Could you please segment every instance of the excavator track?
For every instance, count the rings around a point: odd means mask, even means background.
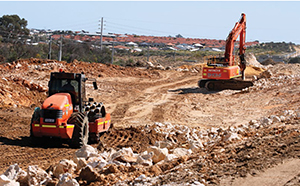
[[[198,81],[198,84],[200,88],[205,88],[210,91],[219,91],[228,89],[231,90],[241,90],[248,87],[253,86],[253,82],[252,81],[236,80],[238,79],[223,80],[205,79]]]

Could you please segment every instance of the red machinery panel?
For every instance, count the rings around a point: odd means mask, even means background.
[[[107,131],[110,127],[111,122],[111,118],[109,113],[106,113],[106,116],[102,118],[96,119],[95,122],[90,122],[89,125],[89,132],[92,133],[99,133]]]
[[[203,71],[202,76],[203,74],[203,79],[220,79],[225,80],[234,78],[239,77],[241,76],[239,67],[237,66],[220,67],[212,66],[207,66],[207,65],[203,67]]]

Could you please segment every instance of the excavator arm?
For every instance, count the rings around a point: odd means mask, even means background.
[[[234,51],[234,45],[236,40],[240,35],[239,50],[239,55],[243,57],[246,49],[245,44],[246,26],[246,16],[243,12],[241,15],[241,19],[237,22],[236,23],[234,27],[231,31],[226,40],[225,55],[225,62],[227,62],[229,66],[233,66],[234,60],[233,49]]]

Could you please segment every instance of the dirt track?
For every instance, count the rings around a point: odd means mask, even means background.
[[[134,68],[124,68],[113,66],[87,64],[83,63],[73,64],[50,64],[42,66],[43,62],[28,62],[1,67],[2,74],[0,98],[2,106],[0,110],[0,124],[1,128],[0,137],[0,173],[4,172],[11,164],[18,163],[23,170],[29,165],[35,164],[45,170],[62,159],[71,159],[76,149],[71,149],[66,145],[52,140],[40,147],[32,147],[29,142],[29,123],[34,107],[39,105],[46,97],[46,89],[50,71],[55,71],[62,66],[66,71],[85,72],[88,77],[97,77],[99,90],[92,90],[92,84],[88,85],[89,89],[88,96],[94,97],[96,101],[102,101],[105,105],[107,111],[111,113],[115,129],[101,137],[106,148],[132,147],[135,152],[140,153],[145,150],[144,144],[154,145],[155,141],[159,141],[164,138],[157,133],[146,134],[141,131],[145,125],[151,125],[156,122],[184,125],[197,128],[202,130],[214,127],[221,127],[225,128],[247,124],[252,120],[258,120],[264,116],[279,115],[286,110],[299,110],[300,86],[299,76],[283,79],[275,79],[281,75],[297,75],[300,71],[300,65],[275,67],[273,71],[276,85],[258,86],[257,90],[209,92],[196,86],[200,78],[199,73],[190,72],[149,70]],[[218,148],[223,146],[227,156],[223,156],[212,150],[208,155],[200,151],[188,158],[160,166],[160,174],[165,176],[160,178],[158,184],[177,183],[192,183],[196,180],[206,179],[210,184],[233,185],[232,178],[249,175],[259,175],[261,171],[292,158],[299,160],[299,120],[285,122],[286,127],[278,126],[255,131],[259,137],[249,136],[249,140],[237,146],[233,146],[225,144],[217,144]],[[186,169],[190,170],[191,174],[187,172],[174,176],[171,172],[179,172]],[[105,183],[116,183],[107,178]],[[180,137],[174,136],[177,140],[180,146]],[[245,183],[250,183],[254,180],[244,180]],[[279,135],[274,135],[278,130],[282,131]],[[147,175],[154,175],[146,169]],[[246,158],[248,154],[256,158]],[[212,172],[207,172],[209,167]],[[139,176],[138,171],[134,175]],[[289,178],[284,184],[291,180]],[[258,155],[262,153],[266,156]],[[218,160],[214,159],[218,155]]]

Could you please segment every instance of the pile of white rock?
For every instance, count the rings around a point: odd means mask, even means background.
[[[250,90],[252,91],[266,89],[276,88],[284,86],[288,83],[292,84],[296,82],[299,82],[300,78],[300,75],[281,75],[275,77],[275,76],[268,78],[262,78],[254,82],[254,86],[246,88],[245,90]]]
[[[65,68],[63,64],[62,63],[58,63],[54,61],[52,62],[44,63],[40,64],[36,65],[38,64],[34,64],[28,65],[29,70],[30,69],[34,69],[35,70],[42,71],[57,70],[61,68],[62,69],[64,69]]]
[[[273,124],[280,123],[284,125],[285,122],[295,119],[300,119],[300,110],[286,110],[280,115],[274,115],[267,117],[263,117],[257,120],[252,120],[247,124],[236,127],[202,129],[189,127],[181,125],[173,125],[169,123],[157,123],[145,126],[144,131],[154,130],[158,133],[164,135],[165,141],[157,141],[154,146],[149,146],[146,151],[140,153],[136,153],[129,147],[118,150],[112,149],[99,153],[97,149],[87,145],[76,151],[73,160],[64,159],[59,162],[48,172],[41,169],[37,166],[29,166],[26,171],[22,170],[17,164],[10,166],[0,177],[0,185],[10,185],[17,186],[21,184],[36,185],[43,185],[50,181],[54,178],[58,179],[57,186],[77,186],[79,184],[75,178],[76,175],[83,179],[90,181],[97,180],[99,170],[109,169],[110,165],[122,165],[126,167],[130,167],[134,165],[149,166],[162,164],[177,158],[184,157],[192,155],[195,150],[205,150],[205,146],[209,146],[221,141],[231,143],[243,140],[243,133],[248,131],[270,126]],[[180,140],[181,146],[178,146],[178,142],[176,136],[180,136]],[[140,180],[147,180],[148,177],[135,178]]]

